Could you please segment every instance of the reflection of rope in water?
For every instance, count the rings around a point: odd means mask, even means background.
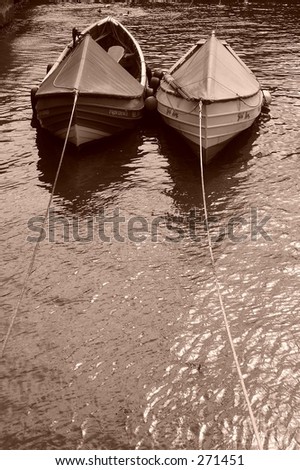
[[[258,431],[256,422],[251,405],[247,390],[244,381],[238,359],[235,349],[223,301],[220,285],[217,274],[216,269],[210,233],[208,223],[208,212],[207,208],[205,187],[204,180],[203,154],[202,149],[202,132],[201,128],[202,122],[202,103],[200,100],[199,105],[199,138],[200,152],[199,150],[201,181],[202,193],[204,213],[206,222],[206,230],[211,260],[217,291],[227,333],[239,378],[247,405],[255,436],[258,444],[259,450],[263,450],[263,448]]]
[[[67,143],[69,136],[74,114],[77,102],[79,92],[76,88],[75,92],[73,106],[65,139],[64,144],[62,151],[53,186],[49,201],[46,209],[42,225],[40,230],[40,234],[38,239],[34,247],[27,272],[25,278],[20,296],[17,305],[13,314],[2,346],[1,353],[1,357],[3,357],[6,348],[13,326],[21,305],[22,300],[24,296],[29,278],[32,272],[33,267],[38,248],[40,243],[42,239],[42,236],[53,198],[62,164],[64,156]]]

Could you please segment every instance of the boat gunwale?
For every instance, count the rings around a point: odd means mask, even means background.
[[[251,94],[247,95],[241,95],[243,96],[237,95],[236,97],[232,98],[228,98],[212,100],[201,99],[192,97],[190,99],[182,97],[181,95],[174,90],[164,88],[163,85],[168,82],[163,82],[163,78],[162,80],[163,83],[160,84],[160,88],[163,93],[166,93],[174,96],[188,102],[196,102],[200,103],[201,102],[205,105],[207,105],[215,103],[223,103],[233,101],[248,99],[253,97],[259,93],[260,91],[262,92],[260,84],[257,91]],[[257,107],[252,105],[247,105],[251,107]],[[159,89],[158,92],[159,94]]]
[[[109,98],[109,99],[114,98],[120,100],[128,100],[139,99],[143,98],[144,91],[142,90],[141,89],[141,93],[137,95],[131,95],[125,96],[120,94],[120,95],[107,94],[95,92],[85,92],[79,91],[78,94],[79,98],[83,97],[87,97],[91,98],[95,97],[104,99]],[[64,91],[58,93],[53,91],[48,93],[43,93],[42,95],[38,95],[39,97],[39,101],[44,99],[42,98],[46,98],[46,99],[55,97],[56,98],[69,97],[75,94],[75,89],[64,89]]]

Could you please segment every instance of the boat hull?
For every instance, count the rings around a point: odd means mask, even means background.
[[[232,100],[215,102],[202,105],[201,130],[201,141],[203,162],[207,164],[233,139],[243,131],[249,128],[260,114],[263,101],[263,95],[260,89],[255,95],[249,98],[239,98]],[[157,92],[158,110],[166,124],[177,131],[188,143],[196,155],[200,156],[200,123],[199,104],[197,101],[187,100],[182,97],[175,94],[165,92],[161,87]]]
[[[73,119],[68,141],[78,147],[91,142],[134,128],[143,115],[143,98],[129,99],[123,99],[119,98],[109,99],[108,97],[79,95]],[[41,127],[45,129],[60,139],[65,139],[70,120],[74,99],[74,94],[70,94],[63,97],[41,97],[37,102],[36,107],[37,113]]]

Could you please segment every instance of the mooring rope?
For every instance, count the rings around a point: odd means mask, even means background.
[[[255,436],[258,444],[259,450],[263,450],[263,447],[260,438],[256,422],[246,387],[244,381],[233,341],[229,324],[227,317],[221,292],[220,284],[218,278],[212,246],[211,236],[208,224],[208,211],[207,207],[205,186],[204,177],[203,152],[202,149],[202,102],[200,99],[199,106],[199,141],[200,149],[199,153],[200,159],[200,165],[201,181],[203,204],[206,226],[206,230],[212,266],[220,304],[228,337],[238,374],[244,395],[247,405]]]
[[[6,348],[15,320],[17,316],[26,290],[28,281],[31,274],[38,248],[41,241],[44,227],[46,223],[56,187],[64,156],[67,143],[71,127],[76,106],[79,93],[76,88],[74,99],[73,106],[65,139],[64,144],[62,151],[53,186],[49,201],[46,209],[44,219],[40,230],[40,234],[38,239],[35,244],[28,268],[18,302],[11,319],[1,350],[1,357],[3,357]]]

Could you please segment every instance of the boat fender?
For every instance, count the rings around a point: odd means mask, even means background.
[[[272,99],[272,97],[269,91],[268,90],[264,90],[262,91],[263,93],[264,101],[264,105],[267,106],[271,103]]]
[[[54,65],[50,63],[51,64],[48,64],[46,69],[47,75],[49,72],[53,66]]]
[[[155,92],[159,86],[160,84],[160,79],[157,77],[153,76],[150,81],[150,89],[151,87],[154,91]]]
[[[163,78],[164,72],[161,70],[156,70],[153,72],[153,76],[159,78],[160,81]]]
[[[157,99],[153,96],[148,96],[145,101],[145,108],[147,111],[152,112],[156,111],[157,107]]]
[[[150,83],[152,76],[152,72],[149,66],[147,64],[146,67],[146,74],[148,82],[149,83]]]
[[[150,97],[154,95],[154,91],[153,88],[151,88],[147,87],[146,90],[146,97]]]
[[[35,112],[36,98],[36,94],[38,90],[38,87],[33,87],[31,90],[31,104],[33,112]]]
[[[36,98],[36,94],[38,90],[38,87],[33,87],[31,90],[31,98],[32,114],[32,118],[31,123],[32,127],[36,128],[38,123],[37,115],[35,106],[37,101]]]

